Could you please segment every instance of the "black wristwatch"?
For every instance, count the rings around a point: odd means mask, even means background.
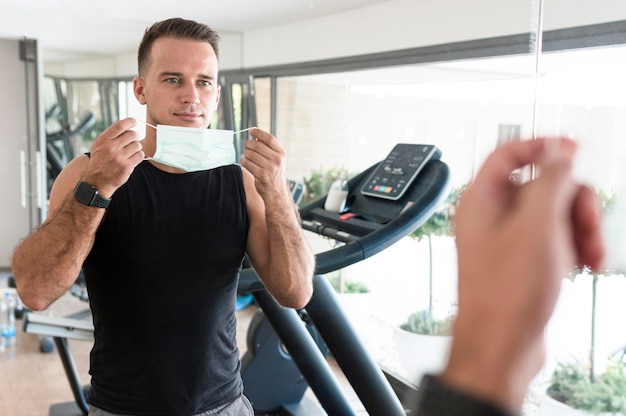
[[[103,197],[100,195],[95,187],[83,181],[79,181],[76,185],[73,192],[76,199],[87,206],[91,206],[106,209],[109,205],[112,199]]]

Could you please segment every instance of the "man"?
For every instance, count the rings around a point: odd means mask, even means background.
[[[59,174],[51,193],[49,214],[44,223],[17,247],[11,264],[23,303],[34,310],[44,310],[70,287],[84,267],[95,328],[95,340],[90,363],[92,386],[89,398],[91,415],[231,415],[253,414],[249,402],[243,397],[236,340],[235,301],[238,275],[245,252],[270,293],[285,307],[302,308],[311,297],[314,257],[300,228],[298,215],[285,179],[285,151],[275,137],[255,127],[249,133],[256,140],[247,140],[240,166],[232,164],[193,172],[153,160],[143,160],[154,156],[160,139],[154,128],[148,126],[143,141],[133,129],[137,121],[128,118],[114,123],[94,141],[90,154],[77,157]],[[182,19],[169,19],[147,29],[138,51],[139,74],[134,80],[134,93],[139,102],[146,105],[146,123],[207,129],[219,102],[217,34],[205,25]]]
[[[461,201],[456,218],[456,236],[459,272],[459,302],[449,363],[441,375],[425,377],[420,390],[417,416],[492,415],[519,414],[530,382],[542,366],[544,358],[544,329],[555,307],[563,277],[577,264],[600,270],[605,252],[600,230],[600,210],[591,189],[576,183],[572,177],[572,168],[576,147],[575,142],[565,139],[539,139],[509,144],[499,148],[489,157]],[[512,171],[534,163],[540,172],[537,179],[521,185],[509,180]]]

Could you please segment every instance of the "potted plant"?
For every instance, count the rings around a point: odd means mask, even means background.
[[[409,236],[418,241],[422,241],[425,237],[428,243],[429,263],[429,294],[428,311],[432,316],[433,308],[433,259],[432,236],[454,236],[453,220],[458,202],[463,193],[469,184],[465,184],[452,190],[446,200],[444,205],[440,210],[436,212],[425,222],[418,228],[412,232]]]
[[[406,322],[394,331],[393,340],[398,356],[398,368],[402,376],[412,382],[417,382],[425,373],[436,373],[444,368],[449,351],[451,340],[451,333],[454,315],[450,314],[443,318],[435,318],[430,310],[420,310],[409,315]]]
[[[549,415],[580,415],[593,414],[626,415],[626,367],[622,359],[611,362],[604,373],[598,375],[596,371],[596,312],[597,290],[598,281],[601,276],[616,274],[616,270],[608,266],[604,271],[592,274],[587,267],[573,269],[569,276],[572,280],[581,274],[591,274],[592,278],[591,298],[591,320],[588,365],[586,369],[579,361],[559,363],[554,371],[541,404],[542,414]],[[610,195],[601,190],[596,192],[606,215],[613,207],[615,200],[614,195]]]
[[[428,251],[429,265],[428,272],[429,290],[428,305],[426,309],[415,312],[408,316],[407,320],[393,331],[393,343],[397,352],[398,370],[404,378],[412,382],[417,382],[423,374],[441,370],[445,364],[447,357],[451,340],[450,334],[454,315],[450,314],[442,319],[436,317],[434,313],[433,290],[433,251],[432,236],[454,236],[453,219],[457,204],[468,184],[452,189],[442,208],[436,212],[425,222],[408,236],[418,241],[426,240],[428,244]]]
[[[597,375],[596,350],[596,315],[597,287],[600,276],[615,274],[614,270],[608,268],[601,273],[590,273],[592,278],[591,289],[591,319],[589,352],[586,367],[579,361],[558,363],[550,379],[546,393],[541,400],[541,415],[557,416],[601,414],[615,416],[619,415],[626,416],[626,366],[621,359],[609,363],[605,372]],[[588,268],[574,270],[570,275],[572,279],[581,274],[589,273]]]
[[[327,275],[330,284],[334,289],[336,293],[337,299],[347,317],[357,330],[362,331],[367,325],[371,310],[371,295],[369,287],[363,282],[343,278],[342,270],[337,270]]]
[[[302,199],[299,204],[301,208],[327,194],[331,184],[341,176],[345,172],[344,168],[335,167],[328,169],[324,169],[322,165],[318,170],[312,170],[309,177],[303,178],[304,194]],[[355,175],[349,175],[350,178]]]
[[[414,333],[426,335],[447,336],[451,335],[453,316],[449,316],[444,319],[437,319],[433,317],[431,311],[427,310],[421,310],[410,315],[405,323],[399,326],[402,329]]]
[[[350,280],[346,280],[342,278],[341,270],[329,274],[328,278],[329,282],[335,291],[339,294],[356,294],[369,293],[370,291],[368,287],[365,283],[358,281]]]
[[[579,362],[561,363],[556,368],[552,377],[550,386],[547,390],[547,396],[552,400],[544,400],[541,404],[542,414],[555,416],[600,414],[613,416],[626,415],[626,367],[622,361],[616,361],[607,367],[606,371],[596,377],[594,381],[590,379],[588,370]]]

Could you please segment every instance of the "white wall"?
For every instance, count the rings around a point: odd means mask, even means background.
[[[243,44],[244,67],[253,67],[358,55],[474,39],[528,32],[530,11],[528,0],[419,0],[398,0],[379,4],[353,11],[333,15],[298,23],[244,33]]]
[[[243,33],[243,67],[255,67],[358,55],[515,34],[526,33],[538,27],[538,0],[395,0],[352,11],[292,24]],[[626,18],[626,2],[607,0],[544,0],[544,29],[548,30],[620,20]]]
[[[418,47],[446,43],[524,33],[528,32],[537,26],[537,10],[540,0],[394,0],[355,10],[300,22],[237,34],[223,34],[220,51],[221,69],[250,68],[318,60]],[[626,19],[626,2],[610,0],[544,0],[544,26],[546,30],[620,20]],[[45,74],[74,77],[95,76],[134,76],[136,72],[135,53],[107,58],[89,59],[45,66]]]
[[[2,76],[12,81],[3,86],[3,91],[0,97],[0,141],[2,148],[0,155],[0,192],[2,198],[0,212],[0,269],[8,268],[15,246],[31,231],[31,227],[38,225],[40,212],[36,205],[43,200],[37,191],[43,184],[39,181],[37,166],[45,166],[36,151],[39,145],[41,120],[35,115],[38,107],[37,92],[33,87],[38,80],[39,62],[25,62],[20,59],[19,39],[0,39],[0,62],[2,62]]]

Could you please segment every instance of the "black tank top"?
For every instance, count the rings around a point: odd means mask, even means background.
[[[95,341],[90,360],[91,388],[89,403],[110,412],[135,415],[192,415],[212,409],[236,399],[243,391],[239,370],[239,352],[237,347],[235,305],[238,274],[241,269],[248,233],[248,218],[241,166],[232,165],[205,171],[177,174],[166,173],[143,161],[124,185],[115,192],[84,267],[95,330]]]

